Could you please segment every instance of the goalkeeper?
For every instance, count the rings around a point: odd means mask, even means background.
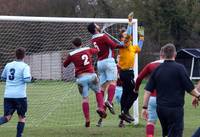
[[[139,94],[134,91],[135,86],[134,77],[134,69],[133,71],[134,65],[135,55],[140,52],[143,44],[144,38],[144,33],[140,33],[139,37],[139,41],[138,45],[133,45],[132,42],[132,38],[133,24],[132,26],[133,13],[130,13],[128,16],[128,25],[127,30],[121,30],[120,34],[119,35],[119,40],[123,42],[124,42],[125,48],[120,48],[119,51],[119,60],[118,65],[120,69],[119,71],[120,79],[122,82],[122,86],[123,90],[121,100],[120,102],[121,106],[121,113],[119,116],[120,120],[119,127],[124,127],[124,123],[123,122],[124,120],[129,123],[130,123],[135,120],[133,118],[129,113],[129,111],[133,104],[136,99],[137,99],[138,95]]]

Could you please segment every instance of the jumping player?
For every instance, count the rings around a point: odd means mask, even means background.
[[[114,57],[114,48],[116,48],[120,45],[118,45],[107,36],[106,34],[102,33],[100,28],[97,24],[93,23],[90,23],[87,28],[89,32],[93,35],[92,38],[92,42],[94,46],[98,47],[99,50],[98,57],[97,67],[100,79],[101,91],[104,96],[104,91],[108,91],[108,98],[106,102],[105,103],[106,107],[108,107],[108,108],[112,114],[115,114],[112,103],[115,92],[117,76],[117,68]]]
[[[68,57],[67,58],[64,62],[64,67],[66,67],[71,63],[73,63],[75,66],[75,75],[77,79],[76,82],[78,86],[79,91],[83,98],[82,103],[82,109],[84,114],[85,120],[85,127],[90,127],[90,123],[89,106],[88,96],[89,88],[90,88],[95,92],[96,96],[97,105],[98,107],[97,112],[101,118],[105,118],[107,115],[104,110],[104,106],[103,97],[100,91],[99,81],[95,72],[94,73],[94,68],[92,65],[92,55],[98,53],[98,49],[97,48],[81,47],[82,43],[80,38],[75,38],[72,42],[77,48],[77,49],[69,53]]]

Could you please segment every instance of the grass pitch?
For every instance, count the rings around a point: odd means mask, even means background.
[[[24,133],[24,137],[145,137],[145,122],[141,118],[139,126],[134,126],[131,124],[122,129],[117,127],[119,121],[118,116],[120,108],[119,104],[115,104],[115,109],[117,114],[113,116],[108,111],[108,116],[104,122],[104,126],[100,128],[96,127],[95,125],[98,119],[98,115],[96,113],[96,106],[94,93],[90,92],[90,107],[91,127],[87,129],[84,126],[84,119],[82,114],[81,105],[81,97],[78,92],[77,88],[75,84],[70,82],[56,81],[37,81],[28,85],[28,101],[29,105],[28,109],[26,126]],[[185,122],[184,137],[190,137],[192,134],[200,124],[200,112],[199,108],[195,109],[191,107],[191,96],[186,95],[185,106]],[[17,117],[15,113],[13,119],[8,123],[0,126],[0,137],[14,137],[16,133],[16,129]],[[0,97],[0,114],[3,115],[3,101],[4,83],[0,83],[0,90],[1,88]],[[159,121],[156,126],[155,137],[161,137],[161,130]],[[141,88],[139,99],[140,109],[143,96],[143,90],[144,82]]]

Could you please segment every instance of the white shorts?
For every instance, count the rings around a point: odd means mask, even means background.
[[[82,86],[83,88],[82,95],[83,97],[87,97],[89,94],[89,88],[91,88],[94,92],[98,92],[100,89],[100,87],[99,82],[95,82],[95,79],[97,79],[97,77],[96,73],[90,73],[92,74],[87,74],[82,76],[78,78],[77,78],[76,82],[77,84]]]
[[[117,80],[117,68],[114,58],[108,58],[97,62],[97,66],[98,72],[99,73],[100,85],[102,85],[106,82],[108,81]]]

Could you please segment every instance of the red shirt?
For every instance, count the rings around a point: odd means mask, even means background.
[[[153,62],[152,62],[146,65],[139,74],[136,80],[136,83],[135,90],[138,91],[141,83],[144,78],[148,76],[150,76],[150,74],[161,64],[159,63],[163,63],[163,60],[158,60]],[[151,96],[156,96],[156,91],[154,90],[151,94]]]
[[[94,68],[92,64],[92,56],[93,54],[97,54],[98,53],[98,49],[97,48],[93,48],[85,47],[84,48],[80,48],[73,51],[69,53],[68,57],[67,58],[64,62],[64,67],[66,67],[71,63],[73,63],[75,66],[75,75],[77,76],[83,73],[94,73]]]
[[[105,34],[102,34],[101,33],[93,35],[92,40],[93,45],[99,49],[98,58],[98,60],[102,60],[110,57],[114,57],[114,47],[115,49],[118,45]]]

